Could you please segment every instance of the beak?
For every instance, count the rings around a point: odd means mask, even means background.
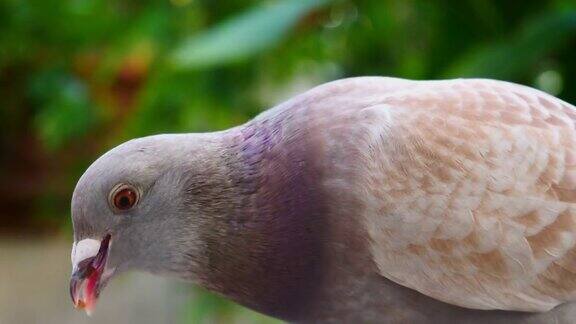
[[[70,281],[70,292],[73,303],[76,308],[85,310],[88,315],[90,315],[94,307],[101,290],[104,286],[111,275],[111,273],[104,274],[108,255],[111,236],[107,234],[101,242],[93,239],[85,239],[73,245],[72,254],[72,261],[73,269]]]

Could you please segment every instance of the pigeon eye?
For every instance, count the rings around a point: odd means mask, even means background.
[[[129,185],[123,184],[113,189],[111,195],[111,205],[118,211],[126,211],[130,209],[135,206],[138,201],[138,194],[136,189]]]

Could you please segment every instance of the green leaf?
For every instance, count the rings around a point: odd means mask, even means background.
[[[487,77],[503,79],[514,79],[519,77],[545,55],[564,44],[576,35],[576,12],[555,12],[535,18],[527,23],[524,28],[515,33],[508,39],[495,43],[477,48],[465,54],[446,71],[444,77]]]
[[[93,124],[96,118],[92,104],[89,99],[86,87],[81,81],[60,71],[49,71],[47,72],[38,74],[31,84],[30,95],[37,104],[39,108],[34,121],[35,127],[40,137],[48,149],[55,150],[59,148],[68,141],[74,138],[84,135],[90,128]]]
[[[298,22],[310,12],[326,4],[330,0],[284,0],[256,7],[188,39],[171,54],[171,62],[176,69],[197,69],[217,66],[239,61],[250,57],[272,47],[281,41]]]

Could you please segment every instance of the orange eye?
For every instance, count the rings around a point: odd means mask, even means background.
[[[137,203],[138,199],[138,194],[136,190],[130,186],[126,185],[120,185],[117,189],[113,191],[112,200],[112,204],[117,210],[121,211],[125,211],[130,209]]]

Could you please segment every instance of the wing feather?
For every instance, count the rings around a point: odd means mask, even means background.
[[[413,86],[391,92],[374,105],[364,108],[362,112],[383,117],[373,119],[374,126],[370,136],[370,148],[363,161],[368,167],[363,183],[367,208],[364,214],[372,246],[372,253],[382,275],[398,283],[440,300],[469,308],[532,311],[545,311],[559,304],[576,298],[576,112],[573,106],[536,90],[503,82],[483,80],[456,80],[436,82],[415,82]]]

